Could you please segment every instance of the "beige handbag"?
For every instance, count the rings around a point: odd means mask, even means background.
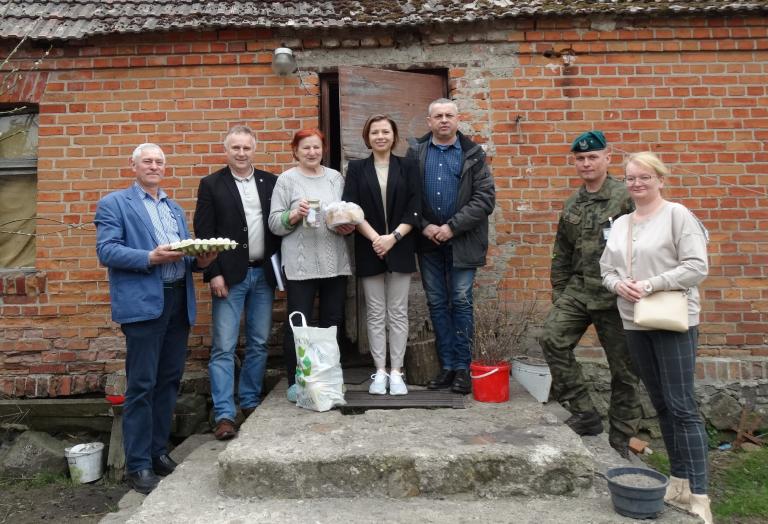
[[[685,332],[689,329],[688,318],[688,290],[672,290],[670,291],[658,291],[644,297],[634,304],[634,323],[642,327],[679,332]],[[628,274],[632,279],[632,218],[630,215],[628,230],[628,254],[627,258]]]

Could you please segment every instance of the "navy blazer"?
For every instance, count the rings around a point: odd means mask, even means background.
[[[108,268],[112,316],[114,321],[122,324],[159,318],[164,308],[164,295],[160,266],[149,266],[149,253],[160,244],[155,235],[154,227],[143,203],[133,187],[111,193],[99,201],[94,220],[97,227],[97,255],[101,263]],[[196,307],[192,268],[193,257],[184,257],[186,272],[187,311],[189,324],[194,325]],[[177,222],[181,239],[190,238],[184,213],[180,206],[171,200],[166,199]]]
[[[421,220],[421,185],[417,162],[391,154],[387,182],[387,212],[385,221],[384,205],[372,155],[365,159],[349,161],[342,200],[359,204],[364,212],[365,218],[374,230],[381,235],[390,233],[401,223],[413,225],[413,230],[392,248],[383,260],[375,254],[371,242],[356,231],[354,246],[356,274],[362,277],[378,275],[387,271],[392,272],[409,273],[416,272],[415,253],[416,237],[421,234],[419,227]]]
[[[198,190],[196,208],[193,221],[195,234],[199,238],[213,238],[224,237],[236,241],[238,245],[234,250],[224,251],[204,270],[204,282],[208,282],[215,276],[222,275],[228,287],[243,281],[246,276],[249,262],[248,233],[245,212],[241,197],[229,167],[228,166],[201,179]],[[273,189],[277,180],[277,176],[266,171],[254,170],[254,176],[261,206],[264,241],[264,277],[272,287],[276,287],[276,280],[269,258],[281,248],[281,237],[275,235],[270,231],[268,223]]]

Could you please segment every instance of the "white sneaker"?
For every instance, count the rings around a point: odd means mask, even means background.
[[[389,377],[390,375],[390,381],[389,385],[390,395],[406,395],[408,392],[407,387],[403,379],[403,374],[397,371],[391,371]]]
[[[382,370],[377,370],[376,374],[371,375],[372,382],[369,388],[369,394],[380,395],[385,395],[387,391],[388,374]]]

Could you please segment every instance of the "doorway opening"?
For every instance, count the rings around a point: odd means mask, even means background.
[[[435,99],[448,96],[448,69],[429,69],[402,71],[352,66],[338,68],[337,72],[320,74],[320,130],[325,134],[327,145],[323,160],[327,167],[341,171],[349,160],[368,156],[360,134],[366,119],[372,114],[383,113],[390,114],[398,124],[403,141],[396,152],[404,154],[406,147],[405,139],[421,136],[427,131],[425,120],[428,104]]]
[[[428,105],[435,99],[447,96],[448,90],[447,69],[408,71],[399,71],[353,66],[340,66],[335,73],[320,74],[320,126],[326,137],[326,147],[323,160],[325,165],[345,174],[347,161],[368,157],[370,153],[364,143],[361,132],[368,117],[374,114],[382,113],[390,115],[398,126],[401,139],[394,149],[394,153],[401,156],[407,151],[407,139],[424,135],[428,130],[426,119]],[[345,309],[345,326],[342,332],[342,355],[348,360],[368,354],[365,301],[361,283],[354,278],[349,280]],[[411,285],[411,297],[417,292],[420,285]]]

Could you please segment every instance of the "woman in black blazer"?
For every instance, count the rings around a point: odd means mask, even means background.
[[[415,237],[421,216],[421,183],[416,163],[394,155],[392,150],[399,139],[396,122],[387,115],[379,114],[368,118],[362,133],[364,142],[373,152],[367,159],[349,161],[342,200],[359,204],[365,215],[365,220],[355,228],[355,254],[356,274],[361,280],[366,299],[368,335],[371,351],[377,370],[369,390],[370,394],[386,394],[388,385],[390,395],[407,395],[407,388],[403,379],[402,368],[408,334],[408,299],[411,274],[416,271],[415,254]],[[386,343],[387,326],[389,330],[390,374],[386,373]]]

